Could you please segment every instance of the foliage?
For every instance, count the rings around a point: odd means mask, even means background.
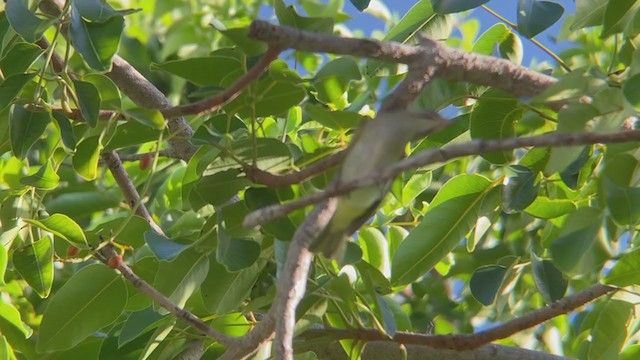
[[[133,65],[176,104],[190,103],[219,93],[249,71],[267,47],[247,36],[248,23],[266,9],[283,24],[317,32],[350,34],[343,5],[366,9],[370,1],[298,1],[295,6],[276,0],[268,7],[257,1],[70,1],[57,17],[38,8],[38,1],[7,0],[0,18],[0,246],[0,359],[174,358],[201,334],[171,316],[91,255],[108,241],[125,251],[124,261],[142,278],[179,305],[185,307],[223,333],[239,337],[252,327],[248,314],[265,312],[270,307],[289,242],[306,213],[300,210],[256,229],[245,229],[241,222],[251,210],[304,197],[326,187],[335,172],[333,168],[302,182],[276,189],[254,183],[245,174],[246,167],[287,174],[346,148],[357,125],[370,119],[381,101],[405,75],[405,67],[355,57],[291,51],[269,65],[268,71],[215,113],[185,117],[196,133],[188,141],[198,149],[189,160],[162,156],[175,136],[158,110],[141,109],[109,75],[115,53]],[[515,318],[601,281],[635,291],[638,275],[637,224],[640,219],[639,155],[637,143],[530,149],[489,153],[406,172],[395,183],[374,217],[354,238],[346,267],[316,256],[308,282],[308,293],[299,310],[298,331],[318,324],[342,328],[372,327],[391,335],[397,331],[467,333]],[[637,1],[576,0],[576,8],[557,37],[577,44],[557,56],[572,72],[554,69],[558,83],[533,99],[519,99],[496,89],[438,79],[424,89],[415,106],[453,113],[454,126],[408,147],[408,154],[470,139],[497,139],[554,132],[612,131],[627,125],[640,107],[637,45],[639,6]],[[381,1],[373,1],[387,26],[380,39],[416,44],[418,34],[444,40],[452,46],[521,63],[523,44],[560,19],[564,8],[553,1],[519,0],[517,30],[500,22],[479,35],[476,20],[457,13],[482,5],[487,1],[421,0],[402,17],[392,16]],[[622,293],[589,306],[579,315],[559,318],[506,339],[500,343],[588,359],[615,359],[621,351],[632,352],[638,335],[633,295]],[[133,158],[124,167],[165,235],[156,234],[145,220],[134,214],[100,154],[111,150]],[[205,358],[212,359],[222,353],[219,345],[207,338]],[[356,358],[359,345],[347,340],[341,345]],[[561,111],[546,105],[552,101],[570,102]],[[52,45],[44,50],[34,43],[45,37]],[[64,69],[54,68],[54,55],[63,60]],[[68,247],[81,248],[79,256],[69,256]],[[100,110],[114,111],[106,119]]]

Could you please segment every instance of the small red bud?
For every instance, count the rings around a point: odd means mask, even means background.
[[[153,156],[149,153],[146,154],[145,153],[139,161],[139,165],[141,170],[145,170],[149,168],[151,165],[153,161]]]
[[[79,254],[81,250],[78,248],[74,246],[69,246],[67,250],[67,253],[68,257],[75,257]]]
[[[108,264],[109,268],[113,269],[117,269],[123,261],[123,257],[120,255],[115,255],[110,258],[109,257]]]

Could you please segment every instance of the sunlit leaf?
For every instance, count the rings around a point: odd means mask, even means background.
[[[71,243],[72,245],[82,247],[86,246],[86,239],[81,227],[77,223],[67,216],[62,214],[52,214],[52,215],[41,220],[29,219],[22,219],[26,222],[49,232]]]
[[[53,250],[51,238],[45,236],[39,240],[33,243],[19,249],[13,253],[13,263],[17,271],[38,295],[43,298],[48,297],[52,287],[53,281]]]

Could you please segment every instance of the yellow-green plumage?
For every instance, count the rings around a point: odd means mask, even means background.
[[[422,113],[407,112],[385,113],[366,123],[358,129],[349,147],[348,152],[341,169],[335,181],[341,184],[375,174],[382,169],[398,161],[403,157],[405,145],[410,141],[424,136],[448,124],[437,113],[431,112]],[[388,190],[388,184],[366,186],[339,197],[336,210],[328,225],[311,246],[311,251],[322,252],[326,258],[341,259],[349,237],[371,217]]]

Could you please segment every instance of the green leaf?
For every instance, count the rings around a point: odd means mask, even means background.
[[[339,58],[328,62],[317,72],[313,83],[314,87],[317,91],[316,97],[322,102],[335,104],[340,109],[344,109],[347,105],[346,92],[349,88],[350,82],[360,80],[361,76],[357,63],[352,58]]]
[[[233,154],[234,158],[222,156],[217,157],[207,168],[205,172],[207,175],[226,170],[241,168],[237,161],[238,160],[248,164],[254,163],[254,154],[258,154],[255,164],[257,168],[275,173],[284,170],[290,169],[292,164],[292,155],[288,146],[279,140],[272,138],[257,138],[255,144],[255,152],[254,149],[254,142],[250,139],[241,140],[233,143],[231,151]]]
[[[584,71],[577,70],[570,73],[560,79],[560,80],[532,99],[532,103],[559,102],[572,102],[577,100],[584,96],[593,95],[602,90],[609,88],[605,80],[595,77],[586,75]]]
[[[518,31],[527,38],[531,38],[535,36],[550,27],[560,19],[564,12],[564,8],[559,4],[550,1],[532,0],[518,0]]]
[[[129,117],[137,121],[146,126],[156,130],[162,130],[165,128],[166,124],[164,117],[159,110],[151,109],[134,108],[134,109],[125,110],[124,114]]]
[[[245,73],[245,60],[240,51],[236,49],[226,48],[213,51],[208,57],[195,57],[187,59],[177,60],[173,60],[162,63],[151,63],[151,70],[162,70],[183,78],[200,86],[214,86],[227,87]],[[216,71],[209,71],[212,69],[216,69]]]
[[[616,359],[627,337],[627,323],[630,317],[633,313],[633,304],[624,301],[616,300],[610,300],[605,303],[604,307],[597,316],[594,326],[591,331],[592,340],[589,348],[587,360],[601,360]]]
[[[45,51],[37,45],[29,43],[20,42],[11,47],[11,48],[8,52],[0,61],[0,67],[3,71],[4,78],[14,75],[21,74],[27,71],[31,66],[40,56]]]
[[[74,86],[76,91],[76,95],[78,98],[80,110],[83,118],[91,127],[95,127],[99,119],[99,113],[101,106],[101,96],[96,86],[89,82],[77,80],[73,80]]]
[[[0,111],[4,110],[12,103],[14,99],[20,92],[23,88],[35,75],[35,73],[27,73],[23,74],[15,74],[8,77],[0,84]]]
[[[445,14],[456,13],[472,9],[482,5],[488,2],[490,0],[431,0],[433,8],[437,13],[441,14]]]
[[[509,28],[505,24],[499,23],[491,27],[480,36],[474,45],[472,51],[478,53],[486,55],[493,55],[497,45],[501,55],[506,58],[517,64],[521,63],[523,54],[522,44],[519,37]]]
[[[573,272],[580,265],[586,267],[594,267],[602,260],[597,258],[592,258],[593,247],[596,246],[597,235],[600,229],[600,225],[602,220],[600,211],[592,208],[580,208],[569,215],[562,227],[559,237],[553,241],[549,249],[553,262],[561,271],[569,273]]]
[[[73,0],[73,9],[79,13],[84,18],[93,22],[104,22],[115,16],[122,16],[140,11],[140,9],[114,10],[105,0]]]
[[[399,22],[388,31],[382,40],[385,41],[393,41],[401,43],[405,43],[415,36],[415,34],[420,33],[424,36],[438,40],[447,38],[452,28],[446,15],[442,15],[436,14],[431,5],[431,0],[420,0],[401,18]],[[379,75],[378,71],[384,64],[384,62],[373,60],[368,60],[366,66],[366,75],[373,76]]]
[[[621,287],[640,284],[640,250],[637,249],[629,253],[623,255],[617,262],[611,270],[604,278],[602,281],[605,284]]]
[[[128,317],[124,324],[118,337],[118,347],[121,347],[131,342],[141,335],[149,331],[167,318],[166,316],[154,311],[152,307],[148,307],[143,310],[132,312]]]
[[[533,253],[532,260],[532,267],[534,280],[538,289],[547,303],[552,303],[564,297],[568,286],[568,282],[560,271],[554,266],[552,262],[548,260],[540,259]]]
[[[394,255],[392,265],[392,282],[394,286],[409,283],[420,277],[431,269],[456,246],[460,243],[469,232],[480,216],[496,211],[498,204],[499,187],[482,176],[465,174],[457,176],[448,181],[440,190],[432,202],[423,220],[407,237],[400,245]]]
[[[341,111],[332,111],[319,105],[309,104],[304,105],[304,112],[310,116],[314,120],[326,127],[337,130],[345,130],[357,127],[366,117],[355,112]]]
[[[22,277],[41,298],[48,297],[52,287],[53,281],[53,251],[52,242],[50,238],[46,236],[33,243],[20,248],[13,253],[13,263],[17,271]]]
[[[249,210],[254,210],[284,201],[293,199],[294,195],[290,188],[280,189],[274,189],[263,187],[251,187],[245,191],[244,196],[245,204]],[[297,228],[297,224],[292,220],[292,216],[287,216],[276,219],[260,226],[263,231],[272,235],[278,240],[287,241],[291,240]]]
[[[0,301],[0,318],[14,329],[21,333],[25,338],[31,336],[31,331],[26,328],[21,319],[20,312],[11,304],[4,301]]]
[[[362,12],[363,11],[369,6],[370,0],[350,0],[350,1],[358,10]]]
[[[154,281],[154,287],[159,291],[171,299],[174,304],[183,307],[192,294],[197,291],[207,274],[209,269],[209,260],[207,255],[193,250],[183,252],[171,262],[160,262],[159,268]],[[161,309],[160,313],[165,314],[167,310]],[[154,305],[157,310],[157,305]]]
[[[115,150],[120,148],[138,145],[151,141],[157,140],[159,136],[158,130],[152,128],[137,121],[128,121],[128,122],[118,125],[114,135],[105,146],[105,150]]]
[[[9,23],[16,33],[17,33],[26,41],[30,43],[34,43],[41,38],[45,30],[51,25],[57,21],[57,19],[49,19],[47,20],[41,19],[31,12],[23,0],[7,0],[5,10]]]
[[[601,38],[604,38],[614,34],[622,32],[633,18],[633,16],[637,9],[637,0],[616,0],[618,1],[608,3],[604,14],[604,18],[601,36]]]
[[[605,178],[604,181],[605,203],[611,217],[620,226],[635,224],[640,218],[640,188],[622,187]]]
[[[28,186],[32,186],[38,189],[45,190],[53,190],[58,186],[60,178],[51,165],[51,164],[48,160],[47,163],[40,167],[35,174],[29,176],[23,177],[20,180],[21,183]]]
[[[218,227],[218,242],[217,247],[216,260],[230,271],[238,271],[252,266],[258,259],[261,251],[260,244],[255,241],[248,239],[244,239],[232,237],[228,234],[225,228],[220,224]]]
[[[72,159],[72,163],[74,168],[78,174],[87,180],[94,180],[97,176],[98,164],[100,157],[100,153],[102,149],[102,145],[100,143],[100,139],[97,135],[84,139],[77,145],[77,149]]]
[[[251,182],[237,169],[232,169],[221,172],[218,172],[212,175],[203,177],[197,184],[195,189],[202,199],[212,205],[217,206],[223,205],[235,196],[236,196],[238,192],[250,186]]]
[[[491,305],[495,300],[498,292],[504,280],[504,277],[507,272],[507,268],[503,266],[493,265],[489,265],[476,269],[472,274],[469,285],[471,292],[474,298],[484,305],[487,306]]]
[[[118,232],[117,243],[132,246],[136,248],[141,247],[144,243],[145,232],[150,231],[150,225],[146,220],[139,216],[135,215],[128,219],[127,213],[120,213],[120,218],[113,219],[111,218],[103,219],[108,221],[96,224],[91,230],[86,232],[87,242],[94,243],[101,241],[100,236],[105,237],[109,236]],[[90,198],[95,195],[88,193],[81,194],[86,198]]]
[[[526,167],[519,165],[513,165],[507,168],[509,174],[505,179],[505,185],[502,190],[502,210],[510,214],[519,212],[523,210],[533,203],[537,196],[541,184],[537,181],[539,174]]]
[[[619,355],[618,360],[632,360],[636,359],[640,357],[640,344],[635,344],[633,345],[627,346],[623,349]]]
[[[144,238],[146,243],[149,247],[155,256],[159,260],[163,260],[170,261],[172,260],[189,247],[189,245],[180,244],[173,241],[167,237],[156,233],[155,231],[146,231],[144,234]]]
[[[637,74],[630,77],[627,81],[623,83],[623,93],[627,101],[633,106],[636,111],[640,109],[640,74]]]
[[[275,61],[270,65],[269,72],[269,76],[262,77],[252,88],[253,91],[246,91],[242,92],[233,100],[224,106],[225,111],[229,114],[238,114],[242,117],[263,117],[273,115],[279,115],[286,112],[292,107],[299,104],[306,97],[306,91],[297,83],[301,82],[298,76],[293,77],[294,73],[286,67],[286,63],[279,61]]]
[[[216,27],[225,37],[229,39],[248,56],[257,56],[263,53],[268,49],[268,45],[263,42],[255,40],[249,37],[249,23],[244,26],[238,26],[227,28],[220,28]]]
[[[357,261],[355,265],[360,275],[363,279],[366,285],[370,285],[372,289],[371,295],[384,295],[391,294],[393,290],[391,286],[390,282],[388,278],[388,273],[384,274],[377,268],[369,262],[365,261]]]
[[[263,259],[259,259],[249,267],[239,271],[230,272],[212,256],[210,259],[210,265],[209,272],[201,286],[201,293],[203,301],[208,311],[214,314],[221,315],[240,308],[240,306],[249,295],[262,270],[267,262]]]
[[[535,217],[546,219],[556,218],[572,212],[577,208],[575,204],[572,200],[564,199],[549,199],[548,197],[538,196],[531,205],[528,206],[525,210],[527,213]]]
[[[119,90],[111,79],[101,74],[91,73],[92,74],[87,74],[82,77],[83,81],[93,84],[98,89],[101,99],[101,109],[121,110],[121,95]]]
[[[571,133],[587,131],[589,121],[595,118],[599,115],[599,111],[594,106],[586,104],[572,104],[558,111],[558,125],[556,131],[559,133]],[[550,156],[545,169],[545,174],[551,174],[564,171],[570,165],[577,160],[586,147],[583,146],[575,146],[571,147],[555,147],[551,148]]]
[[[65,147],[72,151],[75,151],[77,143],[77,140],[70,121],[67,117],[59,113],[54,112],[52,114],[56,124],[60,132],[61,138],[63,143]]]
[[[475,104],[471,113],[470,120],[470,134],[473,139],[503,139],[515,136],[515,124],[522,116],[523,110],[518,104],[518,100],[512,96],[499,90],[490,89],[483,93]],[[480,156],[495,164],[504,164],[512,161],[513,155],[511,151],[485,153]]]
[[[72,11],[71,21],[69,29],[69,33],[71,41],[75,49],[80,53],[87,64],[92,68],[99,71],[109,71],[111,68],[111,59],[116,53],[119,47],[120,37],[124,27],[124,19],[120,16],[113,16],[106,21],[101,23],[94,23],[88,22],[82,18],[78,11]]]
[[[390,276],[390,259],[387,241],[383,233],[379,229],[368,227],[361,229],[358,233],[358,243],[363,251],[363,259],[374,267],[386,276]]]
[[[47,210],[52,213],[61,213],[74,218],[89,216],[95,212],[105,210],[117,206],[120,202],[120,196],[100,191],[79,191],[77,192],[60,194],[53,199],[46,202]]]
[[[610,0],[576,0],[576,12],[573,23],[570,28],[572,30],[576,30],[591,26],[601,25],[603,21],[606,8]]]
[[[28,154],[31,148],[44,132],[51,120],[50,114],[45,111],[30,111],[21,106],[15,105],[11,117],[11,142],[14,155],[20,159],[24,159]]]
[[[29,219],[22,219],[27,223],[31,224],[51,233],[67,241],[72,245],[82,248],[85,248],[87,243],[84,233],[79,225],[66,215],[60,214],[53,214],[50,216],[41,220]]]
[[[13,241],[17,235],[19,229],[17,227],[4,232],[0,236],[0,253],[0,286],[5,285],[5,277],[8,261],[8,257],[7,248],[9,243]]]
[[[81,269],[58,290],[49,303],[43,316],[36,347],[38,352],[48,352],[67,349],[76,345],[95,332],[112,323],[120,316],[126,304],[127,298],[127,290],[123,280],[117,273],[101,264],[92,264]]]
[[[304,30],[316,32],[322,32],[331,33],[333,30],[334,22],[332,18],[324,17],[305,17],[298,14],[293,5],[286,6],[283,0],[274,0],[273,5],[276,15],[281,25],[285,25]]]
[[[418,172],[411,177],[407,182],[402,189],[402,197],[401,202],[403,206],[408,206],[422,193],[428,188],[432,180],[432,172]]]

